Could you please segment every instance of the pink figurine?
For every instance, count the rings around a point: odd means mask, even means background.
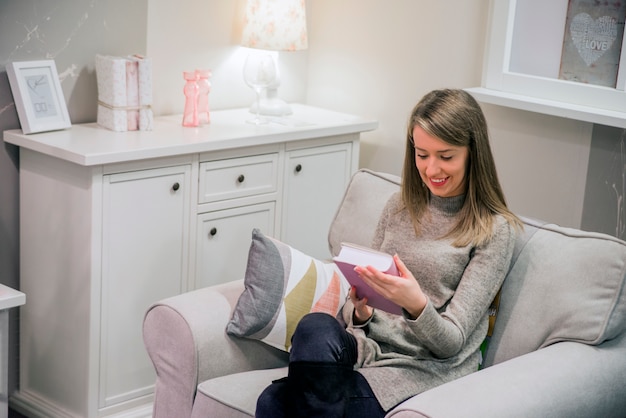
[[[183,126],[188,127],[196,127],[199,125],[198,116],[198,95],[199,87],[197,83],[197,79],[196,72],[188,72],[186,71],[182,73],[186,82],[184,87],[185,101],[183,120]]]
[[[198,78],[197,82],[199,87],[198,98],[198,119],[200,124],[210,124],[209,98],[209,94],[211,87],[211,83],[208,81],[212,74],[210,70],[203,69],[205,70],[196,70],[196,74]]]

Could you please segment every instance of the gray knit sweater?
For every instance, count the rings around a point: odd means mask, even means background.
[[[352,322],[353,306],[348,300],[341,315],[358,342],[358,359],[355,367],[367,380],[383,408],[389,410],[403,400],[434,387],[476,371],[479,365],[479,349],[488,329],[488,309],[507,273],[512,255],[515,237],[514,229],[503,217],[497,216],[495,236],[484,246],[453,247],[450,239],[440,239],[456,222],[464,197],[441,198],[431,195],[428,213],[422,225],[420,235],[416,236],[408,212],[402,209],[401,195],[397,193],[389,199],[379,221],[372,247],[391,254],[397,253],[416,278],[429,300],[421,315],[415,320],[377,310],[366,327],[354,326]]]

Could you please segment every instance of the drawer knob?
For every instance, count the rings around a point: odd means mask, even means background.
[[[209,232],[209,235],[212,237],[216,235],[217,234],[217,230],[214,226]]]
[[[298,173],[302,171],[302,166],[301,164],[297,164],[295,168],[295,171]]]
[[[245,179],[245,177],[242,173],[241,175],[239,175],[237,179],[238,183],[243,183]]]
[[[180,184],[177,182],[173,184],[172,189],[174,191],[178,191],[180,187]]]

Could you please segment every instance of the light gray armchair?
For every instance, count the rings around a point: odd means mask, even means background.
[[[525,230],[518,238],[511,267],[503,286],[499,312],[482,370],[409,399],[390,411],[386,417],[481,417],[626,417],[626,243],[607,235],[548,225],[525,219]],[[147,312],[144,323],[144,342],[157,372],[154,411],[155,418],[184,417],[253,417],[257,396],[271,381],[286,374],[287,354],[260,342],[227,336],[225,328],[243,287],[242,280],[194,291],[155,303]],[[379,214],[389,195],[398,189],[399,179],[393,176],[361,170],[353,177],[329,233],[330,250],[335,255],[342,240],[368,245]]]

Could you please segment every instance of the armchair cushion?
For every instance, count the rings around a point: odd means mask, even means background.
[[[499,313],[491,344],[497,348],[488,350],[486,361],[488,365],[501,362],[562,341],[573,341],[591,345],[598,345],[621,334],[626,327],[626,243],[611,236],[525,220],[525,229],[534,231],[512,265],[503,286]]]
[[[558,343],[493,366],[422,393],[400,404],[386,418],[416,418],[420,417],[473,418],[499,417],[514,418],[541,417],[565,417],[569,418],[608,417],[622,418],[626,409],[626,398],[623,394],[625,385],[624,372],[626,365],[626,334],[597,346],[571,342]]]
[[[323,312],[336,316],[346,299],[350,287],[333,262],[323,262],[307,255],[275,239],[264,235],[256,228],[252,234],[252,242],[250,247],[247,267],[244,279],[245,289],[239,298],[226,329],[228,334],[236,336],[260,340],[276,348],[289,351],[291,344],[291,337],[297,324],[303,316],[310,312]]]
[[[238,373],[205,381],[198,386],[196,399],[193,409],[192,418],[218,417],[222,418],[249,417],[254,416],[257,399],[265,388],[273,381],[287,376],[288,371],[287,367],[276,368],[250,371]]]
[[[348,242],[369,247],[372,243],[378,220],[389,197],[400,189],[401,178],[392,174],[375,172],[367,169],[360,169],[352,177],[330,227],[328,237],[330,254],[335,257],[340,251],[342,242]]]

